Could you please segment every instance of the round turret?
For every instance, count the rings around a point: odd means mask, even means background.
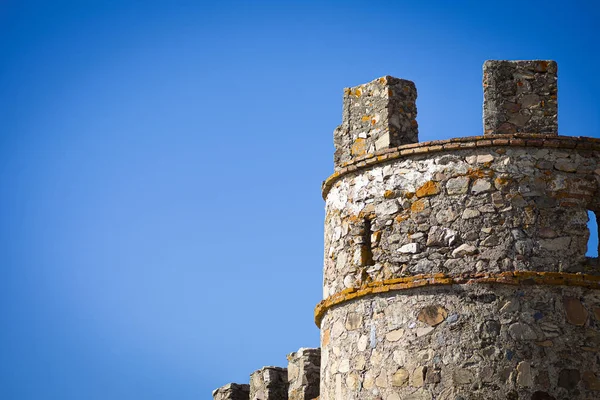
[[[316,308],[316,320],[321,329],[321,400],[374,399],[465,399],[600,399],[600,290],[600,270],[596,259],[585,257],[589,236],[588,211],[600,212],[600,140],[518,132],[518,118],[513,118],[515,133],[505,134],[487,130],[484,136],[416,144],[415,123],[410,123],[412,140],[376,148],[368,143],[376,143],[397,118],[391,115],[375,133],[359,124],[344,123],[335,134],[348,136],[336,142],[352,146],[348,152],[337,148],[337,172],[323,183],[326,204],[323,300]],[[538,116],[536,126],[555,126],[556,114],[548,114],[551,124],[544,120],[544,96],[555,96],[556,85],[547,84],[557,69],[550,63],[540,70],[540,62],[519,62],[512,80],[532,79],[528,88],[539,93],[514,93],[502,102],[518,104],[521,114]],[[373,97],[406,95],[404,80],[385,78],[346,91],[344,118],[364,122],[361,113],[373,115]],[[486,106],[486,118],[498,118],[493,105]],[[530,71],[531,78],[523,78],[519,67]],[[414,120],[416,106],[404,120]],[[487,121],[486,127],[509,125]],[[500,96],[489,87],[490,99]],[[357,139],[364,151],[357,155]],[[502,65],[503,78],[510,66]]]

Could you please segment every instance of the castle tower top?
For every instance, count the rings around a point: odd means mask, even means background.
[[[557,113],[558,109],[557,98],[557,62],[548,60],[508,61],[501,60],[487,60],[483,66],[483,80],[484,94],[483,113],[484,135],[522,133],[558,134]]]
[[[388,76],[384,76],[369,83],[344,89],[343,112],[342,124],[335,129],[334,134],[335,153],[334,158],[336,169],[350,162],[354,158],[385,149],[418,142],[418,126],[416,120],[417,109],[416,104],[417,91],[413,82]]]

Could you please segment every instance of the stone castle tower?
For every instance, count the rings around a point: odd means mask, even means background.
[[[291,400],[334,400],[361,399],[386,400],[469,400],[482,399],[535,400],[600,399],[600,278],[598,260],[586,257],[588,211],[600,213],[600,139],[558,136],[557,117],[557,64],[551,61],[487,61],[484,65],[484,135],[431,142],[419,143],[415,84],[388,76],[344,91],[343,123],[334,131],[335,171],[322,185],[326,203],[323,301],[316,306],[315,319],[321,331],[321,350],[308,348],[291,354],[288,370],[268,366],[252,374],[250,385],[227,386],[214,391],[215,399]]]

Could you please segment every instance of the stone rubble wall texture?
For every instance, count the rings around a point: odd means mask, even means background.
[[[321,352],[319,348],[315,349],[311,348],[302,348],[296,352],[292,353],[287,356],[288,362],[288,380],[289,384],[288,395],[288,400],[313,400],[319,396],[321,357]]]
[[[335,153],[334,155],[335,167],[342,166],[356,157],[384,149],[418,142],[418,126],[416,120],[417,111],[416,106],[417,91],[414,83],[410,81],[387,76],[375,80],[369,83],[344,90],[343,111],[342,124],[335,129],[334,136]]]
[[[316,322],[321,325],[321,400],[373,399],[382,400],[426,400],[525,399],[530,400],[599,399],[600,393],[600,269],[596,261],[586,257],[588,210],[600,212],[600,140],[558,137],[542,117],[534,123],[521,125],[529,134],[471,138],[463,141],[444,141],[410,145],[357,158],[336,171],[323,185],[326,204],[323,302],[316,308]],[[486,80],[495,84],[506,81],[504,68],[488,68]],[[532,88],[539,95],[537,81],[545,88],[547,77],[534,77]],[[549,63],[547,72],[555,74],[555,64]],[[517,67],[529,68],[527,62],[518,62]]]
[[[491,134],[518,133],[516,132],[558,134],[557,116],[558,111],[557,94],[557,62],[546,60],[520,61],[503,61],[489,60],[484,63],[483,70],[484,102],[483,110],[484,114],[484,134]]]
[[[212,395],[214,400],[249,400],[250,386],[247,384],[239,384],[231,383],[217,389],[213,391]]]
[[[251,374],[250,379],[250,400],[286,400],[288,397],[288,386],[287,369],[278,367],[267,366],[260,369]]]

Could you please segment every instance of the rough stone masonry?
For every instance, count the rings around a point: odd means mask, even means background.
[[[557,62],[546,60],[522,61],[503,61],[489,60],[484,63],[483,70],[484,104],[483,108],[484,116],[484,134],[502,134],[522,132],[529,133],[558,134],[557,114],[558,110],[557,95]]]
[[[345,91],[343,121],[335,132],[335,172],[322,185],[326,205],[323,298],[314,311],[321,336],[320,359],[310,359],[319,349],[289,355],[287,394],[289,399],[312,400],[315,392],[295,389],[301,385],[314,387],[318,377],[319,400],[488,400],[587,400],[600,399],[600,267],[597,259],[585,257],[589,237],[588,212],[600,213],[600,139],[558,135],[556,119],[556,63],[549,61],[486,61],[484,68],[484,135],[418,143],[414,85],[409,81],[387,77]],[[372,115],[385,116],[367,124]],[[377,144],[386,132],[396,132]],[[251,399],[279,399],[284,397],[255,397]],[[320,366],[320,378],[315,373],[317,362]]]

